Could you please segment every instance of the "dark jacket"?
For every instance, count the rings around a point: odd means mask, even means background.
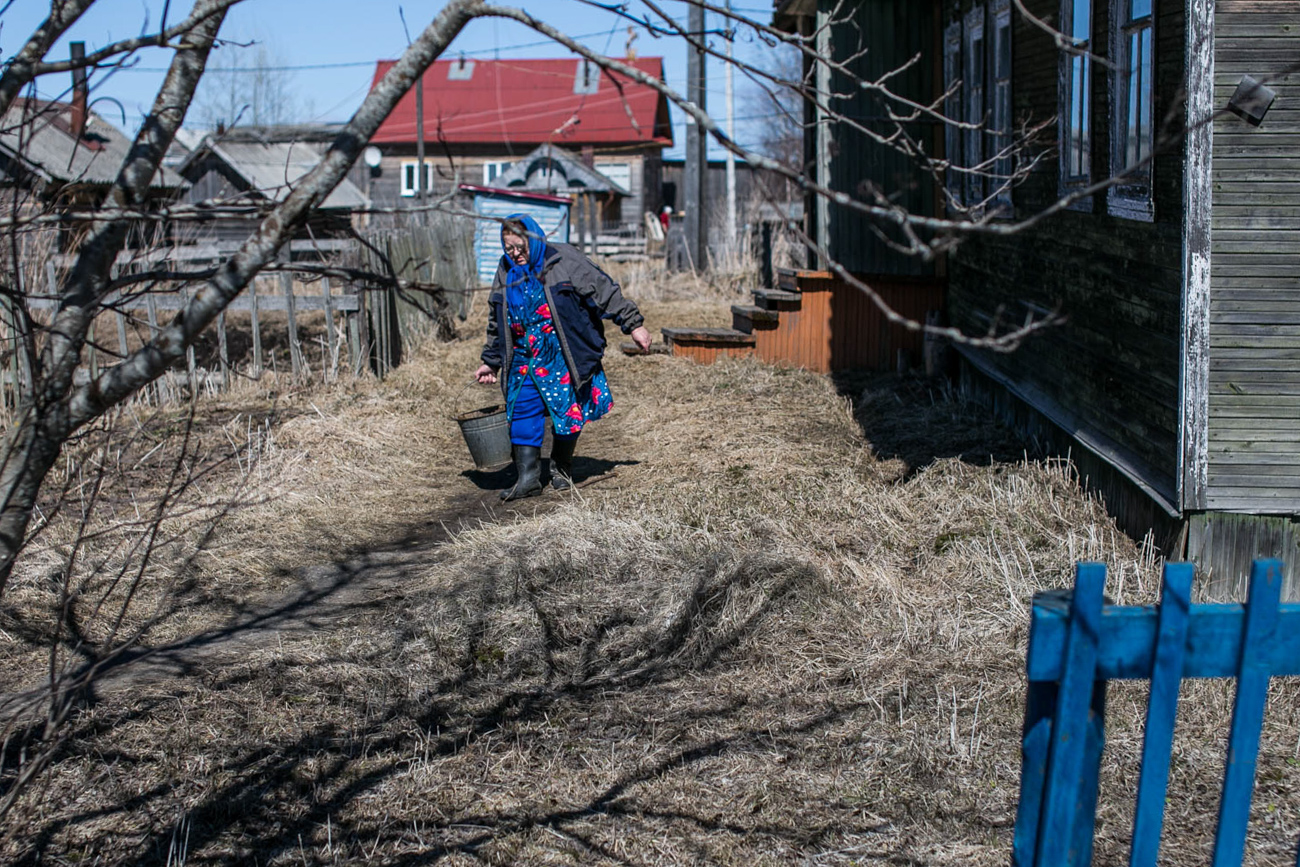
[[[576,390],[589,381],[600,369],[606,343],[602,319],[611,319],[626,335],[643,324],[644,320],[636,305],[622,295],[619,285],[573,246],[560,243],[547,243],[541,279],[560,346]],[[504,255],[498,267],[489,301],[490,312],[487,329],[487,340],[480,359],[495,370],[510,369],[514,346],[507,325],[505,282],[511,264]],[[504,391],[507,377],[501,375],[500,382]]]

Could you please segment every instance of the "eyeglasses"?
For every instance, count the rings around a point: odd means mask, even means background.
[[[511,244],[507,243],[503,245],[507,255],[513,256],[521,254],[525,254],[528,252],[528,248],[526,244]]]

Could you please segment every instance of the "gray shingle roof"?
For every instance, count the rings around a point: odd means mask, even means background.
[[[47,181],[107,185],[114,181],[131,147],[131,140],[93,111],[88,111],[85,134],[80,141],[73,137],[69,123],[70,105],[66,103],[18,98],[0,122],[0,151],[24,165]],[[185,187],[185,181],[171,169],[162,168],[150,185],[153,190]]]
[[[249,187],[274,202],[282,201],[290,193],[292,186],[319,162],[320,155],[314,146],[301,142],[266,142],[217,140],[210,136],[200,144],[178,168],[183,173],[208,152],[224,162],[244,180]],[[322,204],[323,208],[336,209],[368,208],[369,200],[357,186],[345,178],[339,183]]]

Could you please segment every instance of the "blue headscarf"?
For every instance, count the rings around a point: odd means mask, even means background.
[[[504,258],[509,269],[506,282],[507,301],[510,306],[512,320],[519,322],[524,321],[524,314],[531,300],[543,294],[540,278],[546,248],[545,233],[532,216],[517,213],[507,216],[506,221],[517,221],[523,225],[529,252],[529,259],[527,265],[519,265],[507,254]]]

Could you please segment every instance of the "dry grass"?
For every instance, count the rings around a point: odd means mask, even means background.
[[[1059,463],[1026,459],[1010,438],[943,392],[918,383],[842,381],[858,409],[827,378],[737,360],[703,368],[677,358],[610,356],[616,411],[583,436],[576,471],[615,474],[568,497],[548,496],[391,561],[394,575],[345,618],[202,667],[187,678],[102,695],[76,722],[76,737],[7,827],[0,858],[13,862],[652,864],[1005,864],[1018,783],[1023,658],[1030,598],[1037,589],[1068,584],[1074,560],[1097,557],[1111,564],[1110,596],[1132,604],[1153,600],[1159,564],[1120,534]],[[449,416],[478,350],[472,340],[428,348],[386,382],[280,397],[270,424],[237,403],[206,412],[204,431],[258,431],[259,452],[207,492],[215,501],[242,487],[249,504],[229,517],[194,564],[185,617],[172,617],[156,635],[175,636],[293,582],[292,567],[407,537],[478,491],[461,472],[468,461]],[[1198,684],[1188,691],[1175,757],[1166,853],[1174,864],[1205,858],[1230,707],[1225,684]],[[1250,863],[1289,864],[1299,816],[1296,691],[1277,688],[1265,733]],[[1126,843],[1144,689],[1114,687],[1099,833],[1099,859],[1120,860]],[[666,301],[645,304],[653,327],[725,317],[727,298],[703,302],[663,288]]]

